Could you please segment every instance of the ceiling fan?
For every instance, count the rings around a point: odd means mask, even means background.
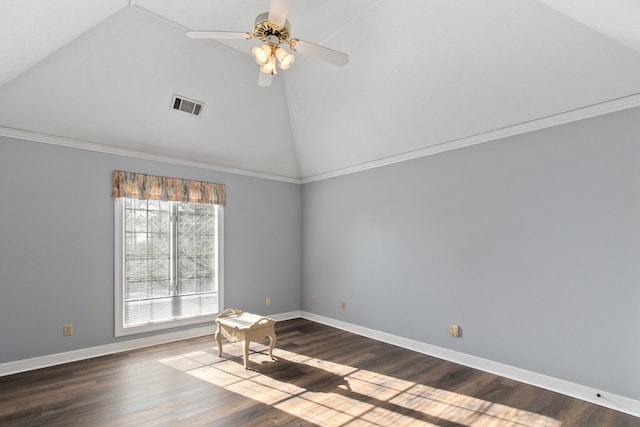
[[[254,47],[252,51],[255,60],[260,66],[258,86],[269,86],[272,82],[273,77],[277,72],[277,68],[284,70],[288,69],[295,60],[294,54],[283,47],[287,46],[291,51],[312,55],[320,59],[338,66],[345,66],[348,62],[348,54],[312,43],[290,37],[290,25],[287,17],[290,0],[271,0],[269,12],[262,13],[256,17],[253,32],[213,31],[189,31],[185,34],[191,39],[212,39],[216,40],[235,39],[259,40],[263,44]]]

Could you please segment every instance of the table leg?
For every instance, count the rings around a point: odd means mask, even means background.
[[[220,328],[219,326],[215,334],[215,338],[217,342],[219,351],[219,353],[218,357],[222,357],[222,340]]]
[[[269,345],[269,349],[268,353],[271,360],[275,360],[273,357],[272,353],[274,346],[275,348],[276,340],[276,335],[274,334],[268,336],[270,341]]]
[[[244,368],[245,370],[248,369],[248,363],[249,353],[250,341],[249,339],[245,339],[243,344],[244,358]]]

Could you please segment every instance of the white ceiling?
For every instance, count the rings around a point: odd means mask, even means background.
[[[0,15],[7,18],[0,30],[0,134],[171,159],[185,163],[291,181],[308,181],[457,147],[640,104],[640,2],[632,0],[486,0],[315,0],[292,0],[289,15],[293,36],[349,53],[351,61],[344,69],[300,55],[290,70],[279,72],[270,88],[257,87],[258,68],[248,53],[255,42],[238,40],[223,43],[186,38],[186,29],[251,31],[255,16],[269,9],[269,0],[2,0]],[[205,102],[200,118],[169,109],[173,93]]]

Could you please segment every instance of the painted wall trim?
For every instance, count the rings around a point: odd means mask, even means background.
[[[302,311],[302,318],[377,340],[435,357],[535,386],[635,416],[640,418],[640,401],[622,396],[537,373],[459,352],[360,326],[308,312]],[[602,397],[598,398],[596,393],[600,393]]]
[[[15,361],[0,364],[0,377],[13,374],[92,358],[117,353],[193,338],[214,334],[216,327],[214,323],[209,325],[185,330],[171,332],[135,339],[125,340],[120,342],[75,350]],[[277,321],[287,320],[301,317],[301,311],[294,311],[276,314],[267,315]]]
[[[8,375],[77,361],[157,345],[192,338],[208,335],[215,333],[215,325],[207,325],[207,326],[172,332],[114,343],[53,354],[27,359],[9,362],[0,364],[0,376]]]
[[[444,142],[433,146],[353,166],[302,178],[283,176],[255,171],[175,158],[170,156],[161,155],[91,142],[0,126],[0,136],[50,144],[136,158],[210,170],[277,181],[300,184],[323,180],[428,156],[452,150],[508,137],[615,112],[640,106],[640,93],[553,115],[458,139]]]
[[[353,166],[302,178],[302,183],[309,183],[389,165],[432,155],[448,151],[538,130],[602,115],[633,108],[640,106],[640,93],[632,95],[553,115],[518,124],[506,126],[502,128],[462,138],[444,142],[417,150]]]
[[[162,155],[119,147],[52,135],[0,126],[0,136],[73,148],[147,160],[162,162],[176,165],[185,166],[258,178],[297,184],[301,183],[301,179],[294,177],[288,177],[256,171],[230,167],[208,163],[188,160]]]
[[[268,316],[278,321],[302,318],[377,340],[470,367],[556,392],[635,416],[640,418],[640,401],[551,377],[470,355],[364,327],[304,311],[292,311],[278,314],[269,314]],[[215,324],[201,327],[98,346],[0,364],[0,377],[13,374],[131,350],[177,341],[209,335],[215,333]],[[603,397],[597,398],[596,393],[600,393]]]

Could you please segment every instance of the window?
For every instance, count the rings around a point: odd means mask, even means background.
[[[226,185],[222,184],[115,170],[113,175],[112,196],[115,202],[115,335],[119,336],[192,324],[212,321],[222,305],[222,253],[223,207],[226,202]]]
[[[115,199],[116,226],[116,336],[132,334],[213,320],[221,303],[221,251],[222,207],[215,204],[207,204],[119,197]]]

